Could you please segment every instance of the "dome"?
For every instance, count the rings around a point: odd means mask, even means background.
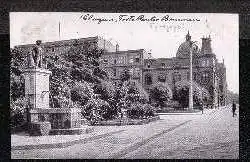
[[[190,41],[186,41],[182,43],[179,47],[177,51],[176,57],[180,57],[184,58],[189,57],[190,51]]]
[[[190,57],[190,51],[191,37],[189,33],[189,30],[186,36],[186,41],[181,44],[178,49],[176,55],[176,57],[185,58]],[[195,47],[193,51],[193,56],[198,56],[199,54],[199,50],[197,45],[195,45]]]

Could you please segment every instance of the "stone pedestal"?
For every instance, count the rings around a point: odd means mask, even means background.
[[[32,109],[30,110],[31,118],[31,122],[40,122],[49,121],[51,124],[51,128],[54,129],[62,129],[79,128],[81,125],[81,109],[73,108],[69,109],[57,108],[48,108],[46,109]]]
[[[33,69],[27,69],[24,71],[25,87],[25,96],[28,100],[29,104],[29,109],[35,109],[39,108],[40,109],[49,108],[49,78],[51,74],[51,71],[45,69],[35,68]]]
[[[44,123],[49,122],[51,125],[51,129],[55,134],[59,133],[63,134],[65,130],[71,130],[80,129],[81,125],[81,109],[73,108],[49,108],[49,78],[51,74],[49,70],[38,68],[28,69],[24,70],[25,86],[25,97],[27,98],[29,105],[27,111],[27,123],[32,126],[38,123]],[[40,130],[34,130],[37,131],[42,131]]]

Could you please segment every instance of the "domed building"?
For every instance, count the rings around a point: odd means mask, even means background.
[[[181,58],[186,58],[190,57],[190,53],[191,43],[192,45],[191,37],[189,33],[189,30],[188,33],[186,36],[186,41],[182,43],[181,44],[178,49],[176,55],[176,57]],[[198,46],[196,45],[195,44],[196,48],[193,49],[193,54],[194,56],[198,56],[199,54]]]
[[[129,69],[131,76],[131,80],[140,83],[147,90],[154,84],[158,82],[166,82],[171,87],[172,91],[175,91],[176,84],[183,81],[188,81],[190,76],[189,72],[190,62],[190,49],[192,41],[190,33],[188,31],[185,37],[185,41],[181,43],[176,53],[176,57],[168,58],[152,58],[151,54],[146,52],[144,49],[120,51],[118,44],[115,46],[110,42],[99,37],[93,37],[69,40],[42,43],[42,45],[47,54],[52,56],[56,56],[66,52],[70,49],[70,46],[81,46],[85,42],[93,43],[96,47],[105,51],[101,59],[100,66],[107,72],[114,84],[122,77],[119,76],[123,73],[124,69]],[[214,106],[225,105],[226,92],[227,88],[226,79],[226,69],[224,63],[219,63],[215,55],[212,51],[211,44],[211,38],[209,37],[202,38],[202,45],[200,50],[197,45],[193,50],[193,80],[195,84],[200,86],[208,91],[211,97],[211,101]],[[17,46],[14,48],[20,48],[27,51],[35,45],[25,45]]]
[[[215,107],[221,105],[225,105],[226,91],[227,87],[226,80],[226,71],[224,63],[219,63],[215,55],[212,51],[211,44],[211,37],[202,37],[202,46],[200,50],[197,45],[192,50],[193,65],[192,63],[193,71],[193,80],[194,84],[198,85],[202,88],[209,92],[211,104]],[[176,83],[185,81],[189,81],[190,73],[190,54],[191,46],[192,42],[190,33],[188,32],[183,43],[181,43],[176,53],[176,57],[170,58],[145,59],[144,63],[143,78],[143,84],[146,89],[149,89],[152,84],[162,81],[159,76],[166,78],[165,81],[172,87],[172,91],[175,91]]]

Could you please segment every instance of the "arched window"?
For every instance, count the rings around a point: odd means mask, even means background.
[[[166,76],[163,74],[159,74],[158,79],[159,82],[165,82],[166,80]]]
[[[181,81],[181,74],[177,72],[176,71],[173,75],[173,79],[175,82],[180,81]]]
[[[117,73],[115,68],[114,70],[113,68],[113,76],[116,76],[116,72]]]
[[[209,81],[210,77],[209,79],[209,72],[203,72],[202,77],[202,81],[205,82]]]
[[[146,74],[145,77],[145,84],[147,85],[151,85],[152,83],[152,76],[150,74]]]

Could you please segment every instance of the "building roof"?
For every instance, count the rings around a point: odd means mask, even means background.
[[[76,39],[62,40],[58,41],[48,42],[41,43],[42,46],[49,47],[60,46],[64,46],[71,45],[77,42],[79,43],[87,41],[92,41],[100,39],[100,37],[98,36],[94,36],[96,37],[91,37]],[[24,48],[32,47],[36,44],[35,43],[33,44],[28,44],[15,46],[15,47],[19,48],[17,47]]]
[[[143,49],[137,49],[133,50],[127,50],[121,51],[109,52],[105,53],[106,55],[111,54],[118,54],[131,53],[137,52],[146,51]]]

